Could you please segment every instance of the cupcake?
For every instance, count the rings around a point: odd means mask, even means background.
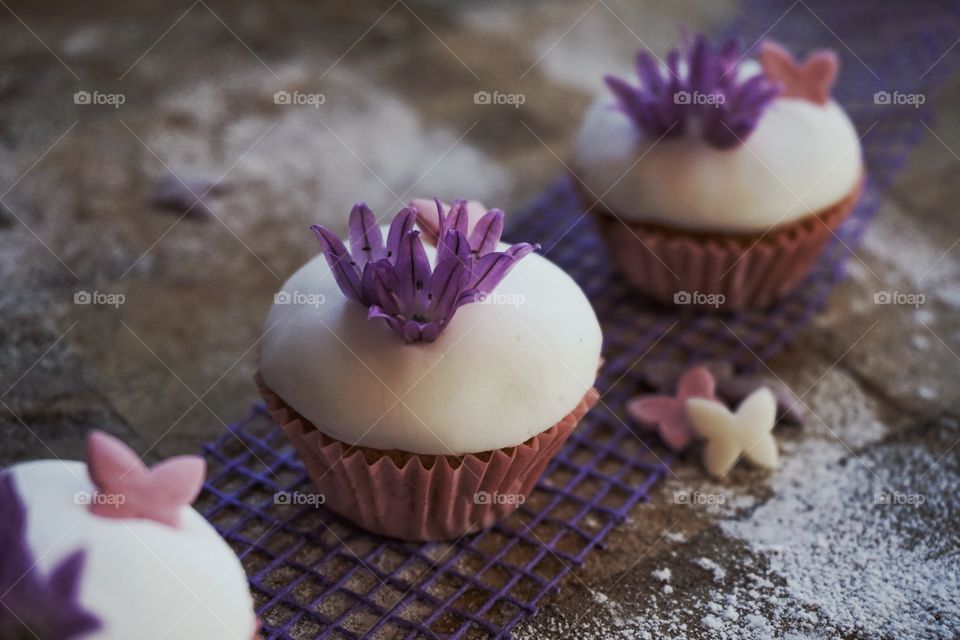
[[[803,279],[836,229],[851,211],[861,193],[864,171],[858,135],[847,113],[829,97],[839,66],[835,53],[817,50],[799,65],[784,48],[770,41],[761,44],[759,61],[743,59],[736,40],[716,49],[701,35],[670,52],[664,64],[643,50],[637,56],[638,85],[610,75],[604,79],[610,91],[590,108],[576,140],[572,164],[576,187],[621,271],[640,291],[662,302],[726,308],[764,307],[790,293]]]
[[[234,553],[213,528],[189,505],[201,490],[205,469],[204,460],[193,456],[171,459],[148,470],[131,450],[114,437],[95,431],[89,438],[87,462],[53,460],[18,463],[0,474],[0,638],[37,638],[41,640],[129,640],[136,638],[249,640],[258,637],[258,626],[245,573]]]
[[[489,526],[521,505],[548,463],[598,396],[593,386],[600,357],[601,334],[597,319],[583,292],[567,274],[537,253],[535,245],[500,243],[504,212],[457,200],[450,208],[437,201],[405,207],[383,230],[369,207],[359,202],[350,213],[348,249],[336,234],[323,226],[313,226],[322,252],[286,280],[269,313],[260,349],[258,383],[269,410],[294,445],[327,508],[375,533],[411,540],[451,539]]]

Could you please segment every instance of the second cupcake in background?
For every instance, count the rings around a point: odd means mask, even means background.
[[[829,51],[814,52],[800,65],[781,47],[771,42],[762,43],[759,62],[743,58],[735,40],[717,49],[701,35],[669,53],[664,64],[643,50],[636,59],[639,84],[608,75],[605,79],[610,93],[599,98],[589,111],[577,139],[572,163],[575,183],[621,271],[642,292],[662,302],[733,309],[766,306],[788,294],[804,279],[832,234],[851,211],[862,190],[864,175],[858,134],[846,113],[829,95],[839,69],[836,55]]]
[[[350,216],[348,246],[326,227],[314,226],[323,254],[308,262],[285,283],[269,314],[260,354],[258,384],[271,412],[291,440],[328,508],[374,532],[410,540],[449,539],[489,526],[521,505],[548,463],[598,397],[593,387],[600,358],[601,334],[597,319],[583,292],[566,273],[536,253],[534,244],[500,244],[504,212],[457,200],[452,207],[424,201],[401,210],[385,230],[367,206],[358,202]]]

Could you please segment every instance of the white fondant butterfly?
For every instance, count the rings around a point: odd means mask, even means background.
[[[771,433],[776,420],[776,399],[770,388],[762,387],[751,393],[733,413],[720,402],[701,398],[689,398],[686,403],[687,415],[696,434],[706,440],[703,457],[705,467],[712,476],[720,479],[727,474],[741,457],[760,467],[774,470],[779,464],[777,445]]]

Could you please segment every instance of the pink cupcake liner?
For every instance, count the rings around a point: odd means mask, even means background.
[[[258,373],[255,380],[271,415],[292,443],[318,492],[324,496],[326,507],[362,527],[376,533],[406,540],[448,540],[486,528],[515,510],[529,494],[551,459],[559,450],[580,420],[599,399],[597,389],[590,389],[575,409],[559,422],[518,446],[462,456],[419,455],[396,450],[388,451],[349,445],[325,435],[290,407],[265,384]]]
[[[862,192],[862,180],[853,192],[835,205],[791,223],[776,227],[765,234],[740,235],[704,234],[622,220],[597,204],[591,210],[598,229],[619,268],[631,283],[645,294],[664,303],[723,309],[763,308],[782,298],[795,289],[809,272],[835,230],[852,211]],[[587,195],[580,193],[582,200],[593,202]]]

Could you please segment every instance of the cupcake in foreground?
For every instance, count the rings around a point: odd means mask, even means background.
[[[350,214],[348,247],[325,227],[314,226],[323,253],[298,270],[275,297],[261,345],[258,384],[271,412],[295,446],[326,506],[365,528],[381,534],[410,540],[451,539],[489,526],[521,504],[553,456],[598,397],[593,387],[600,358],[601,334],[597,318],[582,291],[568,275],[535,252],[538,247],[524,243],[509,246],[500,242],[504,213],[457,200],[450,208],[438,202],[419,202],[401,210],[385,230],[366,204],[358,203]]]
[[[701,35],[670,52],[664,65],[643,50],[637,56],[638,84],[608,75],[605,79],[610,92],[598,100],[589,111],[577,138],[572,164],[577,188],[622,272],[640,290],[661,302],[730,308],[763,307],[791,292],[810,270],[831,235],[851,211],[862,190],[864,175],[858,134],[846,113],[829,95],[838,71],[837,56],[829,51],[814,52],[800,65],[783,47],[769,41],[761,44],[759,62],[742,58],[736,40],[716,49]]]
[[[131,450],[111,436],[94,431],[88,443],[88,463],[54,460],[19,463],[0,473],[0,605],[0,638],[37,638],[41,640],[128,640],[135,638],[251,640],[258,636],[258,626],[245,574],[235,554],[208,523],[189,505],[201,489],[205,471],[205,461],[196,457],[173,458],[148,470]]]

